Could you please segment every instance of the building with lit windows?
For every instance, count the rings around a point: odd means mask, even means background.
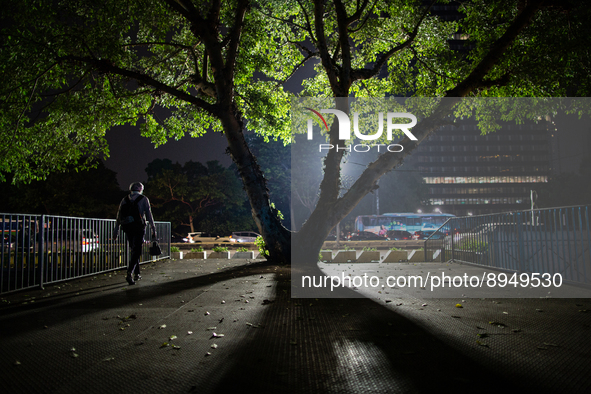
[[[476,123],[465,122],[459,125],[445,126],[430,136],[428,140],[422,142],[412,156],[411,161],[429,187],[429,196],[426,202],[432,209],[439,208],[441,212],[460,216],[492,213],[526,209],[530,208],[531,200],[530,195],[540,183],[547,182],[551,171],[550,135],[544,122],[518,125],[506,124],[502,129],[487,135],[481,135]]]

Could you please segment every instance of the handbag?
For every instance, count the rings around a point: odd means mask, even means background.
[[[158,256],[162,254],[161,248],[160,247],[157,241],[153,240],[152,245],[149,250],[150,255],[153,256]]]

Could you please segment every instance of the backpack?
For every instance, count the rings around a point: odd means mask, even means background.
[[[145,227],[145,222],[143,216],[142,218],[139,211],[138,202],[145,197],[142,195],[139,196],[133,201],[130,200],[129,195],[124,198],[124,203],[121,205],[119,213],[119,222],[123,231],[127,232],[139,229]]]

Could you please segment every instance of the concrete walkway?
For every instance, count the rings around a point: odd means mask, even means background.
[[[165,260],[143,266],[142,279],[136,286],[127,286],[122,272],[85,278],[39,290],[22,292],[2,297],[0,304],[0,393],[223,393],[237,391],[244,393],[375,393],[472,392],[485,393],[522,392],[589,392],[591,388],[591,301],[587,299],[421,299],[415,296],[398,295],[386,303],[384,299],[291,299],[290,269],[242,260]],[[463,302],[463,308],[456,308],[457,302]]]

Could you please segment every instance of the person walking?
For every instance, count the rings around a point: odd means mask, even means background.
[[[129,187],[130,194],[123,198],[120,204],[117,216],[113,237],[116,240],[119,234],[120,227],[126,235],[131,252],[128,264],[126,279],[129,284],[132,285],[141,278],[139,261],[141,256],[147,221],[150,225],[152,233],[152,239],[156,239],[156,230],[148,198],[143,195],[144,187],[142,183],[138,182],[134,182]]]

